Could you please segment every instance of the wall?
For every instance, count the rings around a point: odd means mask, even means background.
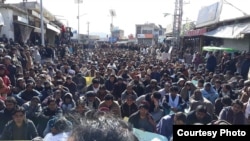
[[[223,40],[224,44],[223,46],[225,47],[229,47],[242,51],[249,51],[249,40],[250,42],[249,38],[246,37],[242,39],[225,39]]]
[[[141,26],[142,28],[140,29],[145,30],[153,30],[153,26],[149,25],[145,25]]]
[[[1,37],[4,33],[8,39],[10,38],[14,39],[14,27],[12,23],[13,23],[13,13],[12,9],[0,8],[0,11],[3,17],[4,21],[4,25],[1,31],[1,35],[0,35]]]

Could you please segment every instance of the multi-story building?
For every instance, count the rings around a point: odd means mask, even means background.
[[[1,36],[4,35],[8,38],[20,43],[26,43],[29,41],[35,43],[39,43],[41,39],[41,31],[40,8],[40,4],[36,2],[20,2],[22,3],[11,4],[7,4],[1,3],[0,6],[0,12],[2,16],[1,22],[2,28],[0,32],[1,32]],[[54,15],[48,11],[49,10],[44,9],[44,19],[43,17],[44,25],[44,30],[45,39],[48,43],[53,44],[54,44],[55,40],[55,35],[60,34],[61,30],[60,27],[62,23],[56,19]],[[54,21],[58,21],[55,24]]]
[[[125,38],[124,37],[124,30],[118,29],[120,28],[116,28],[114,29],[113,29],[112,33],[112,37],[116,39],[117,40]]]
[[[158,26],[153,23],[147,23],[145,24],[140,24],[136,25],[136,36],[138,44],[142,44],[147,45],[149,46],[154,45],[158,43],[158,37],[164,35],[164,34],[166,30],[166,29],[161,27],[160,25]]]

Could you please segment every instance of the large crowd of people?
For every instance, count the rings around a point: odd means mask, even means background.
[[[131,130],[129,124],[134,128],[164,136],[170,141],[173,134],[173,125],[178,124],[194,125],[199,123],[205,125],[221,121],[229,125],[250,123],[250,81],[248,75],[250,64],[250,53],[244,52],[193,52],[187,49],[181,53],[177,50],[173,50],[171,56],[162,60],[160,56],[169,49],[164,45],[147,47],[143,45],[120,45],[116,46],[107,44],[98,45],[93,48],[89,48],[76,44],[65,44],[55,47],[47,46],[22,45],[16,44],[0,43],[0,140],[30,140],[39,137],[49,140],[59,139],[64,140],[80,141],[89,139],[98,141],[105,138],[127,140],[118,131]],[[96,133],[104,126],[108,129],[103,137]],[[128,125],[104,118],[111,117],[125,121]],[[118,130],[109,124],[113,123],[123,126]],[[127,139],[136,140],[130,132]],[[103,116],[97,117],[96,112]],[[85,128],[77,126],[84,124]],[[81,131],[85,134],[78,136]],[[95,131],[93,135],[87,134]],[[99,120],[94,123],[93,119]],[[86,130],[89,128],[94,130]]]

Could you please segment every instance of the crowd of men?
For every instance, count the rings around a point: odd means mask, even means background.
[[[219,121],[229,125],[250,123],[250,80],[248,80],[248,73],[250,65],[250,53],[207,52],[207,54],[199,52],[192,53],[187,50],[181,57],[177,54],[169,59],[159,59],[158,55],[166,51],[164,45],[148,47],[142,45],[118,46],[101,45],[94,48],[84,48],[77,44],[60,45],[55,48],[48,46],[33,46],[3,43],[0,46],[0,138],[3,140],[30,140],[39,136],[47,140],[51,140],[55,135],[62,140],[66,140],[68,133],[81,121],[81,117],[87,117],[93,115],[91,111],[95,110],[126,121],[135,128],[165,136],[170,141],[172,137],[174,124],[185,124],[189,125],[198,124],[210,124]]]

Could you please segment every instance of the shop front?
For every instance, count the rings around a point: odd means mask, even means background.
[[[47,43],[53,45],[54,45],[55,41],[55,37],[59,34],[60,34],[60,29],[59,29],[55,26],[51,24],[48,24],[47,22],[46,27],[46,33]]]
[[[31,33],[32,31],[36,32],[40,32],[40,28],[33,26],[29,25],[28,19],[23,17],[14,15],[13,17],[14,33],[14,40],[19,43],[23,44],[27,43],[27,42],[30,38]]]
[[[203,42],[204,38],[203,39],[203,34],[207,32],[207,28],[201,28],[199,29],[198,29],[187,31],[183,38],[183,50],[186,51],[188,50],[189,51],[192,53],[196,51],[201,51],[201,47],[203,46]]]
[[[223,46],[228,47],[242,51],[248,51],[249,49],[249,37],[244,35],[247,33],[247,30],[250,25],[250,22],[246,22],[242,23],[238,23],[221,26],[220,26],[214,30],[208,32],[204,34],[204,36],[216,39],[218,39],[222,40],[220,45],[215,45],[218,46]]]

